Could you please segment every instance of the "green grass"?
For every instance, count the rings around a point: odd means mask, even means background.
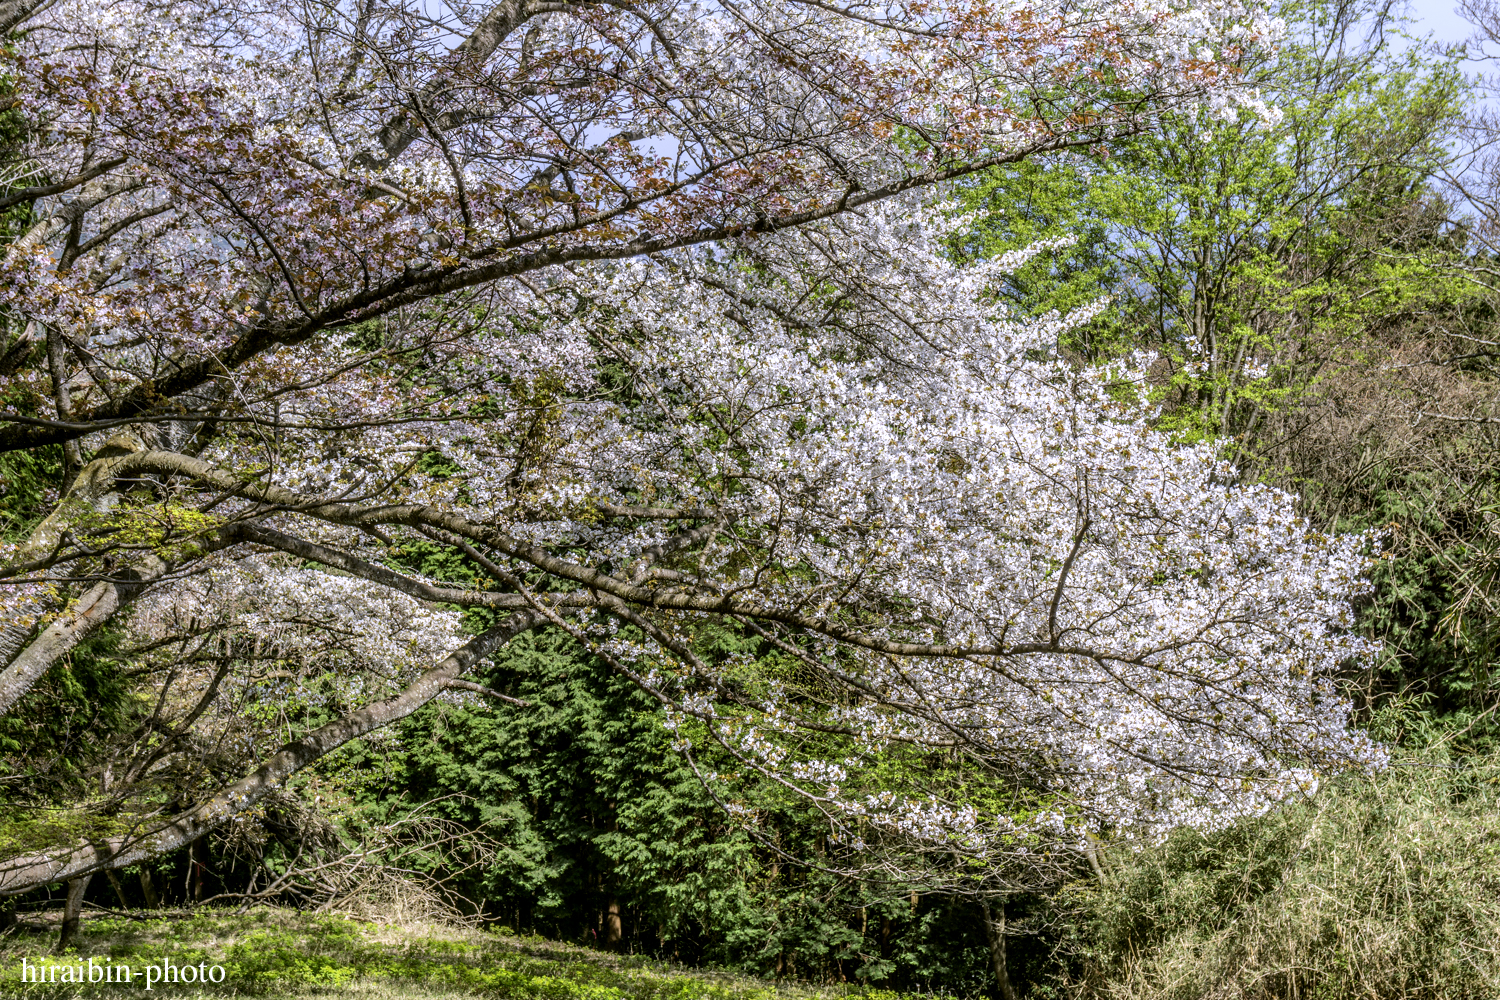
[[[140,920],[118,917],[86,917],[76,946],[67,956],[51,956],[52,934],[15,931],[0,940],[0,997],[25,997],[29,1000],[130,995],[174,998],[252,996],[433,1000],[501,997],[536,1000],[821,1000],[854,996],[875,1000],[899,1000],[889,992],[776,984],[719,973],[673,968],[647,959],[594,951],[537,938],[516,937],[435,924],[388,926],[335,915],[315,915],[263,907],[241,915],[222,911]],[[22,960],[34,966],[76,967],[90,958],[132,968],[130,984],[21,983]],[[175,965],[217,964],[224,969],[223,983],[187,986],[156,983],[149,994],[145,989],[144,969],[167,958]]]

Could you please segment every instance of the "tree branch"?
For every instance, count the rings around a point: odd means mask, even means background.
[[[510,704],[522,707],[530,707],[531,703],[525,700],[506,695],[488,687],[470,681],[455,679],[447,682],[447,687],[476,693]]]
[[[7,35],[14,29],[33,16],[52,4],[53,0],[10,0],[10,2],[0,3],[0,35]]]
[[[101,626],[121,608],[143,593],[167,572],[167,565],[154,555],[147,556],[115,580],[102,581],[89,590],[61,616],[45,628],[0,674],[0,716],[5,715],[32,687],[48,668],[83,639]]]
[[[181,475],[199,480],[227,493],[333,523],[357,527],[381,524],[398,524],[439,529],[478,542],[561,579],[642,607],[713,614],[737,615],[807,629],[851,645],[890,655],[953,658],[980,656],[1017,656],[1038,653],[1055,653],[1122,662],[1141,662],[1144,654],[1125,655],[1091,647],[1064,646],[1052,641],[1026,643],[977,645],[913,643],[881,638],[824,618],[815,618],[784,608],[730,596],[662,592],[556,556],[544,548],[509,537],[498,530],[428,506],[413,504],[360,506],[306,497],[284,488],[261,482],[250,482],[213,467],[201,460],[170,452],[141,452],[124,459],[131,471]]]
[[[427,602],[486,607],[502,610],[519,610],[530,606],[522,595],[439,587],[404,575],[344,552],[272,529],[246,522],[238,522],[222,530],[226,539],[241,540],[264,545],[340,570]],[[583,606],[594,603],[583,594],[565,596],[559,603],[564,606]]]
[[[147,423],[157,415],[168,416],[176,411],[163,402],[229,373],[278,344],[300,344],[324,330],[359,320],[373,319],[412,304],[498,280],[577,261],[618,260],[738,238],[754,232],[771,232],[804,226],[920,188],[963,177],[999,164],[1018,162],[1037,153],[1091,145],[1098,140],[1091,138],[1054,138],[1019,151],[940,167],[902,177],[886,185],[810,209],[753,222],[737,222],[637,242],[548,245],[548,241],[597,225],[601,218],[590,215],[566,226],[524,233],[504,244],[473,253],[467,264],[427,268],[402,274],[381,285],[345,297],[309,317],[294,322],[268,321],[245,332],[219,354],[176,363],[176,369],[78,417],[71,427],[13,423],[0,430],[0,454],[69,440],[101,428],[98,424],[130,417]],[[514,252],[539,243],[541,248]]]
[[[224,788],[191,809],[155,823],[147,829],[97,841],[80,842],[56,850],[21,856],[0,864],[0,896],[19,894],[46,884],[119,868],[170,851],[195,841],[220,824],[250,809],[297,772],[340,746],[413,713],[436,697],[457,677],[519,635],[536,627],[546,619],[539,614],[520,612],[461,646],[398,695],[362,708],[285,745],[249,776]]]
[[[0,211],[18,204],[67,191],[99,176],[127,162],[126,156],[117,156],[102,161],[70,177],[55,183],[20,189],[0,197]],[[3,24],[4,15],[0,15],[0,24]]]

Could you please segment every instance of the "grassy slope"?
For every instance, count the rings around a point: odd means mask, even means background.
[[[822,990],[665,966],[649,960],[594,951],[537,938],[510,937],[434,924],[382,925],[339,916],[261,908],[239,916],[223,911],[145,920],[105,917],[85,918],[75,955],[54,959],[49,955],[54,935],[22,930],[0,939],[0,997],[52,998],[133,995],[188,997],[263,996],[427,1000],[505,997],[566,1000],[822,1000],[856,994],[874,1000],[899,1000],[895,994],[836,988]],[[132,984],[86,986],[21,984],[21,962],[86,962],[90,956],[131,965],[137,976]],[[215,963],[225,967],[225,981],[218,986],[157,986],[145,994],[141,970],[167,956],[177,965]]]

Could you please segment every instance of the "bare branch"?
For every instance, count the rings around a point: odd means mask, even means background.
[[[250,775],[224,788],[192,808],[171,817],[150,822],[143,829],[94,842],[79,842],[56,850],[17,857],[0,864],[0,896],[20,894],[38,886],[122,867],[192,843],[219,825],[250,809],[296,773],[335,749],[411,714],[441,693],[451,681],[516,637],[543,622],[541,614],[523,612],[512,615],[455,651],[397,695],[344,716],[285,745]]]

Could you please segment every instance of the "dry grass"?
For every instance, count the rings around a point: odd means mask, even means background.
[[[1447,759],[1436,753],[1374,777],[1347,780],[1314,800],[1210,838],[1182,831],[1161,848],[1119,858],[1109,885],[1083,890],[1083,904],[1095,914],[1095,939],[1103,944],[1092,978],[1081,994],[1124,1000],[1461,1000],[1500,997],[1500,759]]]

